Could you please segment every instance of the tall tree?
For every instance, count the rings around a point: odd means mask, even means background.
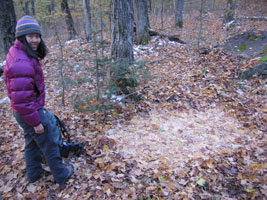
[[[111,55],[115,60],[124,59],[128,60],[129,63],[133,63],[134,59],[133,50],[133,31],[134,19],[133,4],[133,0],[111,0],[111,32],[112,36],[111,41]]]
[[[138,44],[147,44],[150,39],[149,32],[149,24],[147,0],[134,0],[134,12],[136,27],[136,39],[135,39]]]
[[[46,8],[47,8],[49,15],[53,15],[52,14],[55,10],[55,0],[51,0],[51,2],[49,5],[48,4]]]
[[[29,1],[26,1],[25,4],[25,13],[26,15],[30,15],[29,5]]]
[[[20,0],[20,3],[23,11],[25,15],[30,15],[29,6],[29,1],[28,0],[24,1],[26,0]]]
[[[215,0],[212,0],[212,11],[214,11],[215,7]]]
[[[68,1],[66,0],[62,0],[61,3],[61,9],[63,13],[64,11],[65,15],[65,19],[68,31],[69,36],[69,40],[73,39],[77,34],[76,30],[75,29],[73,19],[69,8]]]
[[[227,5],[224,16],[224,23],[230,22],[230,21],[234,20],[234,17],[236,5],[237,1],[235,0],[227,0]]]
[[[51,0],[51,11],[53,12],[55,9],[55,0]]]
[[[183,26],[183,18],[184,4],[184,0],[176,0],[175,17],[175,27],[179,27],[182,28]]]
[[[0,25],[1,37],[1,41],[3,41],[5,53],[7,54],[10,47],[13,43],[15,39],[15,35],[16,19],[15,11],[13,1],[11,0],[1,0],[0,3]]]
[[[104,37],[104,28],[103,13],[103,2],[104,1],[100,0],[99,7],[99,13],[100,29],[100,33],[101,49],[101,54],[103,58],[104,56],[104,49],[103,45]]]
[[[35,12],[35,1],[33,0],[29,1],[31,2],[32,14],[34,17],[36,13]]]
[[[163,29],[163,18],[164,16],[163,17],[164,13],[163,10],[164,12],[164,0],[161,0],[161,29]]]
[[[147,0],[147,6],[150,13],[152,10],[152,4],[151,0]]]
[[[92,34],[91,19],[91,13],[90,4],[90,0],[83,0],[84,10],[86,18],[86,33],[87,31],[86,35],[87,41],[88,41],[92,39]]]

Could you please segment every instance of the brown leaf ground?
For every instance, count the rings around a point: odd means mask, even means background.
[[[161,166],[165,166],[173,170],[179,174],[178,169],[185,167],[187,162],[194,158],[202,158],[205,160],[220,153],[234,151],[242,146],[245,140],[253,140],[248,136],[249,130],[244,129],[242,125],[226,112],[217,108],[209,109],[204,112],[194,111],[189,111],[181,112],[177,110],[167,111],[152,110],[148,115],[138,114],[130,121],[124,125],[118,124],[116,128],[109,130],[107,134],[114,136],[118,142],[118,147],[122,155],[128,159],[140,161],[140,168],[147,169],[159,170]]]
[[[1,102],[0,153],[0,197],[4,199],[265,199],[267,190],[266,181],[266,108],[266,80],[256,77],[249,81],[243,81],[238,78],[239,71],[258,63],[258,58],[248,60],[236,57],[217,48],[207,55],[196,55],[193,50],[193,42],[187,45],[176,44],[160,38],[155,38],[146,46],[135,47],[135,56],[137,60],[157,61],[147,65],[153,79],[140,84],[138,90],[144,99],[137,104],[127,102],[124,106],[118,105],[104,116],[103,112],[93,113],[79,112],[73,109],[69,97],[95,92],[94,83],[82,82],[78,85],[73,84],[66,90],[66,108],[61,106],[61,95],[58,65],[59,46],[50,46],[50,54],[43,64],[46,79],[47,95],[46,107],[54,112],[65,121],[75,141],[88,141],[92,144],[85,147],[86,153],[69,161],[75,166],[75,175],[70,179],[66,188],[60,192],[50,175],[33,184],[27,183],[25,176],[25,165],[23,157],[23,148],[24,140],[21,131],[15,122],[8,101]],[[80,40],[65,44],[64,52],[65,58],[65,73],[71,81],[76,81],[84,76],[91,77],[91,70],[94,66],[92,47]],[[208,45],[212,46],[228,34],[220,28],[220,19],[210,13],[205,20],[214,24],[202,34],[211,38]],[[262,24],[253,23],[249,25],[242,21],[243,32],[250,26],[262,31]],[[1,79],[0,100],[4,100],[7,96]],[[173,30],[178,32],[185,41],[189,41],[190,37],[185,31]],[[195,29],[191,25],[184,30]],[[196,23],[192,19],[191,24]],[[166,26],[172,26],[166,22]]]

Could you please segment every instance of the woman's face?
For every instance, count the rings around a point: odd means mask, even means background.
[[[26,35],[26,39],[28,43],[32,48],[35,52],[36,51],[40,43],[41,39],[39,34],[33,33],[32,34],[28,34]]]

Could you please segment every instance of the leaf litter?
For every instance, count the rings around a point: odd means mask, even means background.
[[[85,147],[86,153],[70,161],[75,167],[75,174],[69,181],[67,187],[60,192],[51,175],[42,178],[37,183],[31,184],[27,183],[25,175],[25,165],[23,155],[24,142],[21,131],[13,118],[9,103],[5,101],[1,102],[0,153],[0,194],[3,199],[265,199],[267,190],[266,181],[267,160],[266,141],[266,80],[256,77],[249,81],[241,81],[238,77],[238,72],[256,64],[258,59],[245,60],[218,49],[207,55],[194,55],[189,51],[187,46],[173,43],[157,37],[145,47],[136,47],[135,53],[136,59],[153,61],[147,65],[153,78],[148,82],[141,83],[138,89],[144,99],[136,105],[126,101],[123,105],[116,106],[113,111],[108,112],[104,122],[102,113],[87,113],[75,111],[68,100],[65,108],[61,107],[59,71],[57,67],[59,47],[55,45],[45,63],[44,71],[47,89],[47,108],[54,111],[69,126],[72,137],[81,142],[90,141],[90,145]],[[65,58],[70,65],[66,65],[65,72],[71,80],[75,81],[81,76],[93,76],[89,68],[94,66],[93,61],[86,58],[88,52],[92,52],[89,45],[77,40],[66,44],[64,51]],[[77,89],[84,93],[93,92],[94,84],[83,82],[78,87],[73,85],[67,92],[66,96],[70,97]],[[6,91],[1,80],[0,99],[6,99]]]
[[[242,137],[249,137],[241,124],[237,122],[234,118],[221,110],[217,109],[211,109],[204,112],[191,111],[190,113],[174,111],[152,111],[147,115],[137,115],[125,125],[120,124],[113,129],[110,129],[107,133],[117,139],[119,148],[122,155],[131,160],[139,160],[142,168],[153,169],[158,169],[163,165],[167,166],[175,170],[175,168],[184,167],[188,160],[195,158],[209,159],[210,156],[213,156],[221,152],[231,151],[242,147]]]

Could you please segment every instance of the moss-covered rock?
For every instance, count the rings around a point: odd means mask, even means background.
[[[267,62],[262,62],[264,63],[261,63],[257,65],[252,68],[245,71],[240,74],[240,77],[243,79],[248,79],[252,78],[255,74],[259,76],[262,76],[263,78],[267,78]]]

